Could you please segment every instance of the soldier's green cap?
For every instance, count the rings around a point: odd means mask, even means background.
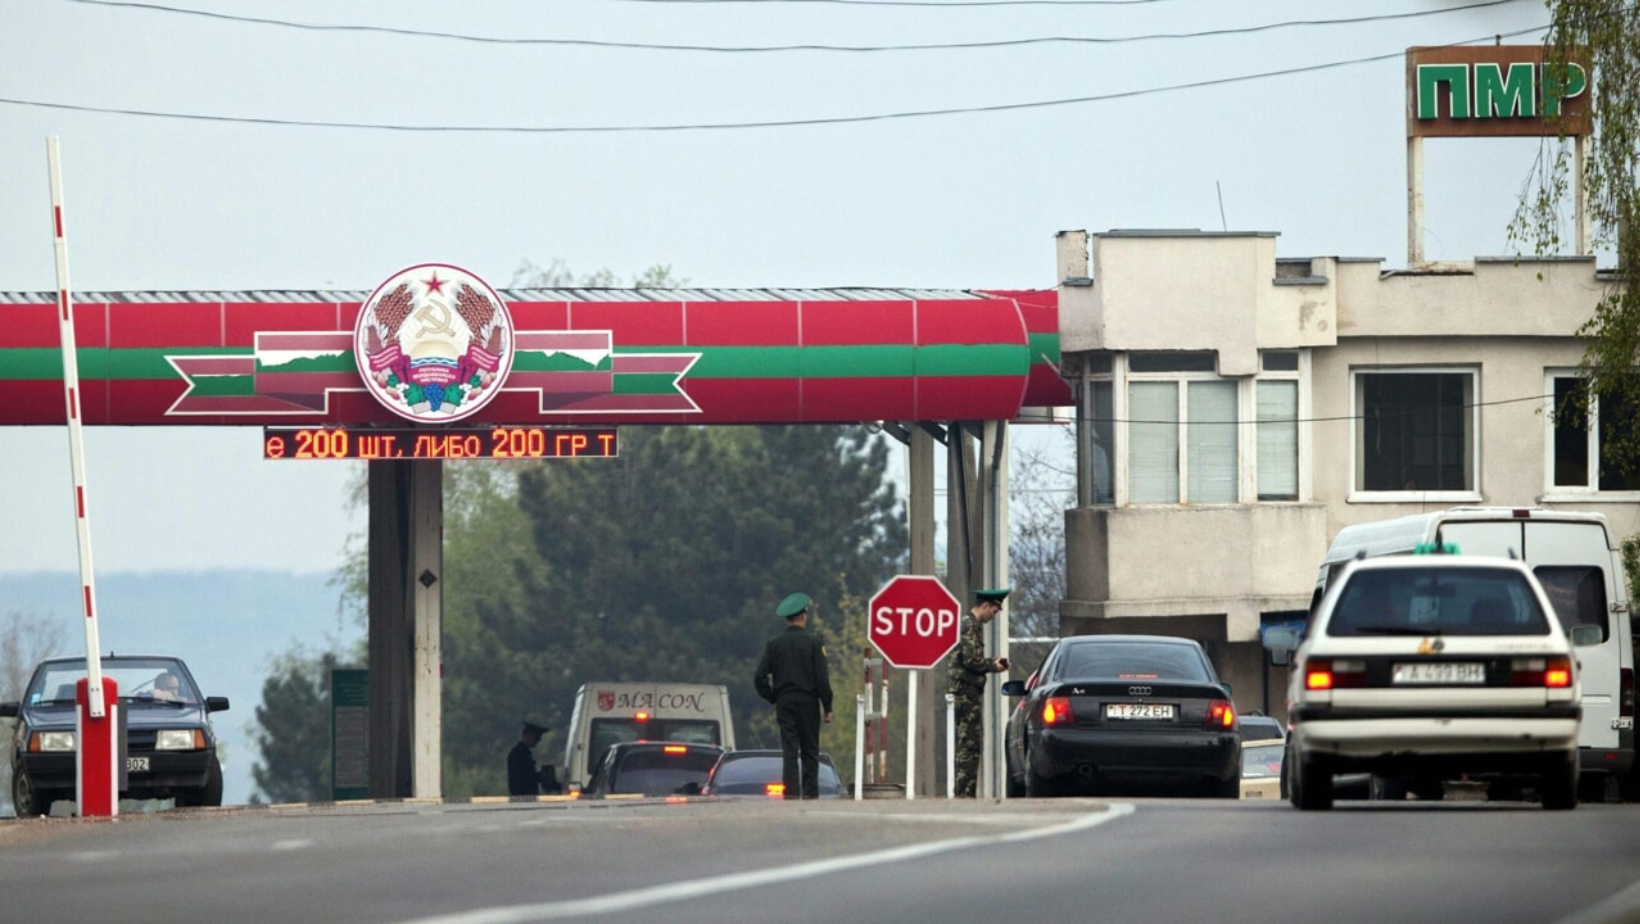
[[[979,602],[995,602],[999,604],[1004,601],[1011,591],[1011,588],[1005,587],[1000,588],[993,588],[979,589],[974,592],[976,597]]]
[[[788,595],[777,605],[777,615],[783,618],[790,619],[806,611],[811,602],[811,597],[801,592]]]

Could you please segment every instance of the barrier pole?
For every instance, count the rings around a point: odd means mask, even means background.
[[[56,136],[47,136],[47,149],[52,215],[65,406],[76,517],[87,671],[83,696],[76,686],[79,733],[76,743],[76,790],[78,813],[83,817],[110,817],[118,814],[117,724],[106,700],[100,661],[100,645],[96,610],[82,434],[83,397],[80,393],[67,247],[59,143]]]
[[[866,698],[864,694],[858,694],[856,698],[856,743],[855,766],[854,797],[857,802],[863,799],[863,781],[865,726]]]
[[[955,773],[955,740],[956,734],[954,710],[954,694],[945,693],[947,734],[946,739],[946,772],[947,782],[946,793],[947,799],[955,799],[954,777]]]

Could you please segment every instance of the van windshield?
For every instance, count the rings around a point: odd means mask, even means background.
[[[1353,572],[1342,589],[1325,631],[1332,636],[1417,635],[1479,636],[1549,634],[1550,625],[1527,579],[1518,572],[1500,569],[1455,566],[1439,568],[1380,568]]]

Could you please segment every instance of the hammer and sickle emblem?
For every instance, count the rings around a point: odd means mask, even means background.
[[[428,299],[411,317],[421,325],[416,334],[417,339],[433,334],[458,335],[451,325],[452,313],[448,306],[435,299]]]

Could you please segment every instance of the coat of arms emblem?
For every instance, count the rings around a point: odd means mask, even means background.
[[[355,329],[354,355],[368,390],[386,407],[406,419],[428,423],[444,423],[469,418],[495,397],[513,364],[512,321],[503,300],[478,276],[451,265],[430,263],[405,268],[378,286],[363,305]]]

